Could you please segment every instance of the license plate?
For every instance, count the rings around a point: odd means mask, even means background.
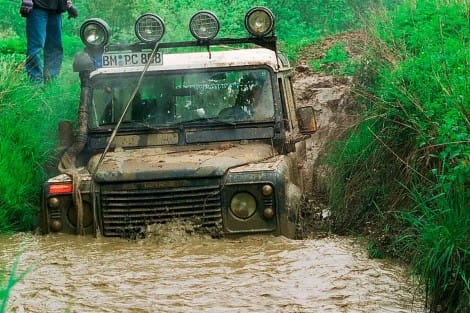
[[[153,58],[151,58],[152,52],[133,52],[131,53],[115,53],[104,54],[102,57],[102,67],[113,67],[136,66],[141,66],[146,64],[150,61],[151,65],[163,65],[163,56],[161,52],[158,52],[154,54]]]

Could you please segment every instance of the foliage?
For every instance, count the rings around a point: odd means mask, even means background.
[[[370,247],[372,252],[377,254],[380,247],[384,252],[411,259],[416,271],[426,284],[431,311],[466,312],[470,309],[469,296],[469,249],[470,219],[469,214],[470,192],[470,85],[470,14],[468,1],[450,1],[425,0],[421,1],[406,1],[395,10],[376,16],[369,30],[376,36],[362,71],[370,75],[357,85],[363,87],[358,91],[370,108],[362,123],[352,131],[351,135],[333,146],[329,161],[336,168],[330,184],[330,200],[336,227],[373,235],[374,240]]]

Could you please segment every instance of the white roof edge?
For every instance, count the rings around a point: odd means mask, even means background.
[[[150,65],[148,71],[161,71],[187,69],[193,69],[216,68],[224,67],[253,66],[260,66],[264,65],[272,68],[276,72],[289,70],[290,66],[283,63],[276,53],[269,49],[260,48],[246,49],[222,51],[200,52],[171,53],[167,54],[163,53],[163,65]],[[145,66],[140,66],[115,67],[103,68],[99,68],[91,73],[91,77],[100,74],[124,73],[141,72]]]

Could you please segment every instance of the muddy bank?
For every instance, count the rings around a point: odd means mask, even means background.
[[[300,58],[295,66],[294,86],[296,93],[296,105],[313,105],[319,128],[312,138],[309,153],[314,161],[313,180],[313,189],[305,197],[304,208],[298,238],[315,238],[327,236],[330,230],[329,211],[327,204],[327,181],[330,170],[322,161],[330,143],[345,136],[349,128],[357,122],[361,113],[365,108],[359,105],[354,98],[354,88],[355,78],[351,76],[332,75],[314,71],[309,64],[312,60],[319,60],[323,58],[329,49],[339,43],[343,43],[350,60],[360,60],[367,38],[366,34],[358,32],[341,34],[328,38],[303,50]],[[335,63],[328,66],[335,66]]]

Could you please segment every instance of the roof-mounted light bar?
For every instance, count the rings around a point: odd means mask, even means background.
[[[156,42],[160,41],[163,36],[165,32],[165,27],[162,19],[158,16],[154,14],[149,13],[141,15],[136,21],[135,24],[135,33],[138,39],[143,42]]]
[[[249,10],[245,16],[245,26],[250,35],[243,38],[230,38],[216,39],[220,29],[220,24],[218,19],[214,13],[204,10],[198,12],[191,17],[189,24],[190,33],[196,38],[196,41],[172,42],[162,42],[158,47],[163,48],[190,47],[218,45],[230,45],[252,43],[272,50],[276,50],[276,38],[274,34],[274,30],[275,18],[273,14],[268,8],[261,6],[257,6]],[[80,36],[83,43],[87,46],[86,53],[92,52],[97,55],[105,50],[108,52],[125,50],[140,51],[143,49],[152,49],[156,42],[160,42],[165,32],[165,26],[163,20],[157,15],[151,13],[147,13],[140,16],[136,21],[134,26],[135,34],[139,41],[129,44],[121,44],[109,45],[111,34],[108,24],[102,20],[97,18],[93,18],[88,20],[83,23],[80,29]]]
[[[216,37],[219,31],[220,27],[219,21],[215,14],[209,11],[199,11],[191,17],[189,25],[190,31],[195,38],[199,40],[210,40]]]
[[[80,37],[82,41],[87,47],[92,48],[101,48],[105,46],[108,42],[110,37],[110,29],[107,23],[101,19],[97,18],[93,18],[85,21],[82,25],[80,29]]]
[[[248,11],[245,17],[245,26],[248,32],[252,35],[256,37],[263,37],[273,32],[274,28],[274,21],[275,21],[273,13],[267,8],[263,7],[254,7]]]

